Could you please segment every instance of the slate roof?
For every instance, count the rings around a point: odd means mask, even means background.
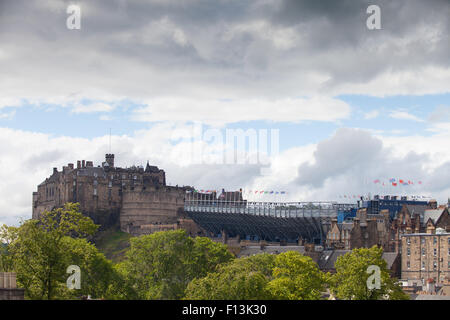
[[[430,209],[425,211],[421,217],[421,221],[422,225],[426,225],[426,224],[430,218],[431,218],[434,224],[435,224],[442,214],[444,212],[445,208],[441,208],[439,209]]]
[[[335,262],[336,262],[339,257],[351,252],[350,250],[324,250],[318,262],[319,268],[322,270],[330,270],[334,269]]]
[[[424,212],[429,209],[429,206],[427,205],[406,204],[406,206],[408,210],[412,217],[415,214],[423,215]]]
[[[387,263],[387,268],[390,269],[391,269],[396,260],[399,256],[399,254],[394,252],[384,252],[382,257]]]

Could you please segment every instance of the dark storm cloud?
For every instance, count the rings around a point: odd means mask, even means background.
[[[309,1],[290,0],[280,1],[195,0],[191,1],[160,0],[146,1],[136,0],[78,1],[82,8],[82,30],[70,31],[65,28],[67,5],[74,2],[59,0],[34,1],[28,0],[2,0],[0,9],[0,61],[2,72],[10,81],[4,84],[4,94],[17,95],[18,87],[27,87],[29,92],[46,95],[79,92],[95,87],[105,93],[141,97],[154,97],[164,95],[210,94],[216,98],[278,97],[335,93],[352,93],[352,85],[369,82],[384,72],[419,72],[429,66],[445,70],[449,67],[448,53],[450,49],[450,6],[448,1],[439,0],[421,1],[417,0]],[[367,7],[370,3],[381,6],[382,30],[371,31],[366,28]],[[393,87],[387,84],[376,92],[380,94]],[[374,89],[367,87],[367,93],[372,93]]]

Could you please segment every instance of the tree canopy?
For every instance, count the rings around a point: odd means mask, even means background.
[[[338,299],[349,300],[380,300],[384,299],[397,300],[401,300],[408,299],[408,296],[402,291],[400,286],[392,279],[386,261],[382,258],[383,253],[382,249],[375,246],[371,248],[365,248],[355,249],[351,252],[338,258],[335,264],[336,274],[329,276],[329,283],[331,291]],[[371,289],[367,284],[368,279],[372,275],[367,272],[370,266],[377,266],[380,270],[380,289],[375,288]]]
[[[121,263],[118,268],[126,282],[128,288],[132,288],[135,293],[135,298],[142,299],[181,299],[189,282],[198,277],[203,277],[209,272],[213,272],[218,265],[229,261],[234,258],[225,245],[214,242],[207,238],[198,237],[194,239],[190,238],[184,230],[159,232],[149,235],[145,235],[131,239],[131,247],[126,255],[127,259]]]

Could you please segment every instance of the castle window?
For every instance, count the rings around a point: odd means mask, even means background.
[[[433,244],[437,244],[437,237],[434,237],[433,240]]]
[[[407,268],[410,269],[410,261],[407,261]]]
[[[435,262],[437,261],[433,262],[433,269],[437,269],[437,262]]]
[[[94,188],[93,191],[93,195],[96,196],[97,194],[97,188]]]
[[[425,270],[425,261],[422,261],[422,268],[420,269]]]
[[[135,176],[134,174],[133,179],[136,180],[137,178],[136,174]]]
[[[421,238],[421,243],[424,244],[425,244],[425,238]]]
[[[410,256],[411,252],[410,248],[407,248],[407,256]]]
[[[422,256],[425,256],[426,255],[426,251],[425,248],[422,248]]]
[[[437,249],[435,247],[434,252],[434,256],[437,256]]]
[[[124,173],[122,176],[122,179],[126,179],[126,175]]]
[[[112,188],[112,182],[110,181],[108,185],[109,188]]]
[[[407,241],[407,245],[410,245],[411,244],[411,240],[408,236]]]

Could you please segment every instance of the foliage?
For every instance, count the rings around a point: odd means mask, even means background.
[[[325,290],[325,279],[323,274],[319,269],[317,265],[310,257],[304,256],[297,252],[292,251],[278,255],[275,261],[275,267],[273,270],[273,279],[268,285],[268,290],[275,299],[282,300],[319,300],[322,294]]]
[[[18,228],[5,225],[0,226],[0,272],[12,272],[14,269],[14,261],[10,246],[13,241],[17,239]]]
[[[159,232],[131,239],[131,247],[126,254],[127,259],[121,263],[117,269],[126,283],[127,292],[135,295],[139,299],[178,299],[184,296],[184,292],[189,282],[198,277],[203,277],[209,272],[213,271],[218,264],[229,262],[233,258],[224,244],[215,243],[209,239],[199,237],[195,239],[189,238],[184,230]]]
[[[185,299],[194,300],[260,300],[271,299],[270,293],[265,289],[270,280],[271,269],[274,264],[275,256],[268,254],[262,254],[251,257],[236,259],[226,264],[219,266],[216,272],[209,273],[206,277],[193,280],[187,287]]]
[[[350,253],[338,258],[335,264],[336,274],[328,276],[330,288],[332,292],[338,299],[351,300],[382,300],[386,299],[397,300],[403,300],[408,299],[407,294],[403,293],[399,285],[390,276],[386,261],[382,258],[383,250],[375,246],[369,249],[365,248],[355,249]],[[370,276],[367,272],[369,266],[378,266],[380,269],[381,289],[368,289],[367,281]]]
[[[39,220],[27,220],[18,229],[10,229],[13,239],[7,248],[14,262],[14,270],[17,274],[18,284],[25,288],[26,297],[30,299],[52,299],[71,298],[74,293],[67,290],[66,283],[67,277],[66,270],[69,265],[78,263],[86,275],[100,267],[102,259],[94,247],[90,246],[85,239],[75,239],[81,237],[85,237],[94,233],[98,226],[93,223],[91,219],[82,215],[78,204],[67,203],[64,207],[45,212],[41,216]],[[104,261],[104,265],[108,264]]]

